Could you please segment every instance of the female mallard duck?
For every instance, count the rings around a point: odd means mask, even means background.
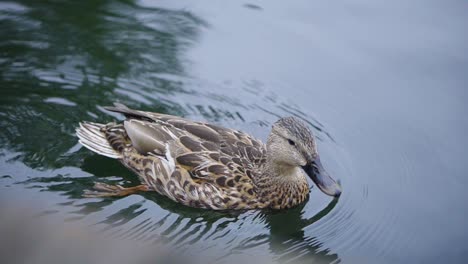
[[[118,159],[127,167],[139,175],[142,185],[127,188],[98,183],[94,187],[96,191],[88,192],[84,195],[93,197],[122,196],[141,191],[155,191],[187,206],[218,210],[268,208],[279,209],[292,207],[305,201],[310,190],[306,178],[306,173],[324,193],[335,197],[341,195],[341,187],[322,169],[314,137],[306,125],[297,118],[289,117],[279,119],[273,126],[266,144],[242,132],[213,125],[188,120],[180,117],[130,109],[120,103],[112,107],[106,107],[107,110],[124,114],[127,119],[121,123],[100,124],[87,122],[82,122],[76,132],[82,145],[99,154]]]

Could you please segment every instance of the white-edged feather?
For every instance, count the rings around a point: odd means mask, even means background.
[[[171,174],[175,171],[175,167],[176,167],[175,161],[171,154],[170,149],[170,147],[168,143],[166,143],[166,151],[165,155],[167,160],[167,164],[169,168]]]
[[[168,134],[172,139],[177,139],[178,137],[169,129],[165,126],[162,126],[162,130]]]
[[[76,129],[76,134],[79,139],[79,143],[90,150],[99,154],[105,156],[112,158],[119,159],[123,157],[116,151],[110,145],[105,136],[100,130],[104,125],[102,124],[87,122],[80,123],[80,127]]]

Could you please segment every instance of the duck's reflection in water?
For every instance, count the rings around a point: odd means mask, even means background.
[[[328,206],[310,218],[303,218],[305,203],[299,206],[286,211],[274,212],[269,212],[264,215],[267,225],[270,231],[269,242],[270,249],[277,257],[280,263],[288,262],[299,263],[334,263],[339,262],[339,258],[337,254],[331,253],[329,249],[320,247],[322,243],[315,237],[305,235],[304,229],[316,222],[326,215],[334,208],[337,203],[338,199],[333,199]]]

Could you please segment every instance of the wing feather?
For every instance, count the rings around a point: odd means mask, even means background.
[[[151,152],[157,155],[164,155],[168,147],[177,165],[188,171],[193,178],[213,182],[221,176],[225,178],[226,183],[240,175],[249,173],[249,179],[254,173],[256,166],[260,164],[265,155],[265,147],[262,142],[243,132],[214,125],[197,122],[170,115],[134,110],[119,103],[112,107],[106,107],[107,110],[124,114],[128,118],[124,123],[128,134],[136,149],[142,154]]]

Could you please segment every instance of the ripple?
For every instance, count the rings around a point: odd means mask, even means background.
[[[29,9],[25,6],[15,2],[10,2],[6,1],[0,3],[0,8],[1,12],[17,13],[21,14],[26,13]]]
[[[52,103],[67,106],[76,106],[77,104],[71,101],[64,98],[54,97],[49,97],[44,100],[45,103]]]

